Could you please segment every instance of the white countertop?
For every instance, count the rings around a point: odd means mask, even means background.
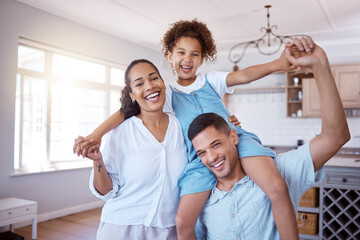
[[[360,168],[360,156],[346,156],[336,155],[328,161],[325,165],[326,166],[345,167],[353,167]]]

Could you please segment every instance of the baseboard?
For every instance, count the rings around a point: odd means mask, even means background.
[[[97,201],[84,204],[58,210],[46,213],[40,214],[37,215],[37,221],[40,222],[41,222],[57,218],[66,216],[68,215],[77,213],[90,210],[101,207],[103,206],[105,202],[101,200],[99,201]]]
[[[40,214],[37,215],[37,221],[38,223],[46,221],[57,218],[63,217],[68,215],[90,210],[97,208],[99,208],[103,206],[105,202],[101,200],[97,201],[96,201],[80,205],[70,207],[61,209],[54,211],[49,212]],[[31,221],[26,221],[19,223],[13,224],[14,229],[19,228],[26,226],[31,225]],[[0,232],[9,230],[9,226],[4,226],[6,227],[0,227]]]

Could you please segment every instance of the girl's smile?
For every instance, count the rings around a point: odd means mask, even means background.
[[[201,54],[201,45],[197,39],[189,37],[181,37],[177,42],[171,53],[169,53],[168,58],[169,61],[175,70],[178,77],[178,83],[183,86],[187,86],[191,84],[195,81],[198,68],[202,65],[203,61]]]

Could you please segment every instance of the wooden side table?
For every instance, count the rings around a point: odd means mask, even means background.
[[[37,202],[18,198],[6,198],[4,199],[0,199],[0,226],[10,225],[10,231],[13,231],[13,227],[12,224],[21,222],[29,220],[32,220],[32,239],[37,239]]]

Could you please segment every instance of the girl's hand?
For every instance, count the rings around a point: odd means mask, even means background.
[[[231,115],[228,119],[230,123],[231,123],[236,126],[241,128],[241,122],[239,122],[235,115]]]
[[[296,69],[296,68],[297,67],[290,63],[286,57],[286,48],[285,48],[278,59],[277,59],[274,61],[277,66],[276,68],[280,71],[287,72],[292,71]],[[284,46],[286,47],[288,45]]]
[[[89,147],[96,145],[101,145],[101,136],[99,136],[94,133],[91,134],[85,137],[79,136],[74,140],[73,151],[74,155],[76,152],[77,156],[79,156],[81,155],[86,157],[87,153],[88,155]],[[88,140],[92,140],[93,141],[88,141]]]

